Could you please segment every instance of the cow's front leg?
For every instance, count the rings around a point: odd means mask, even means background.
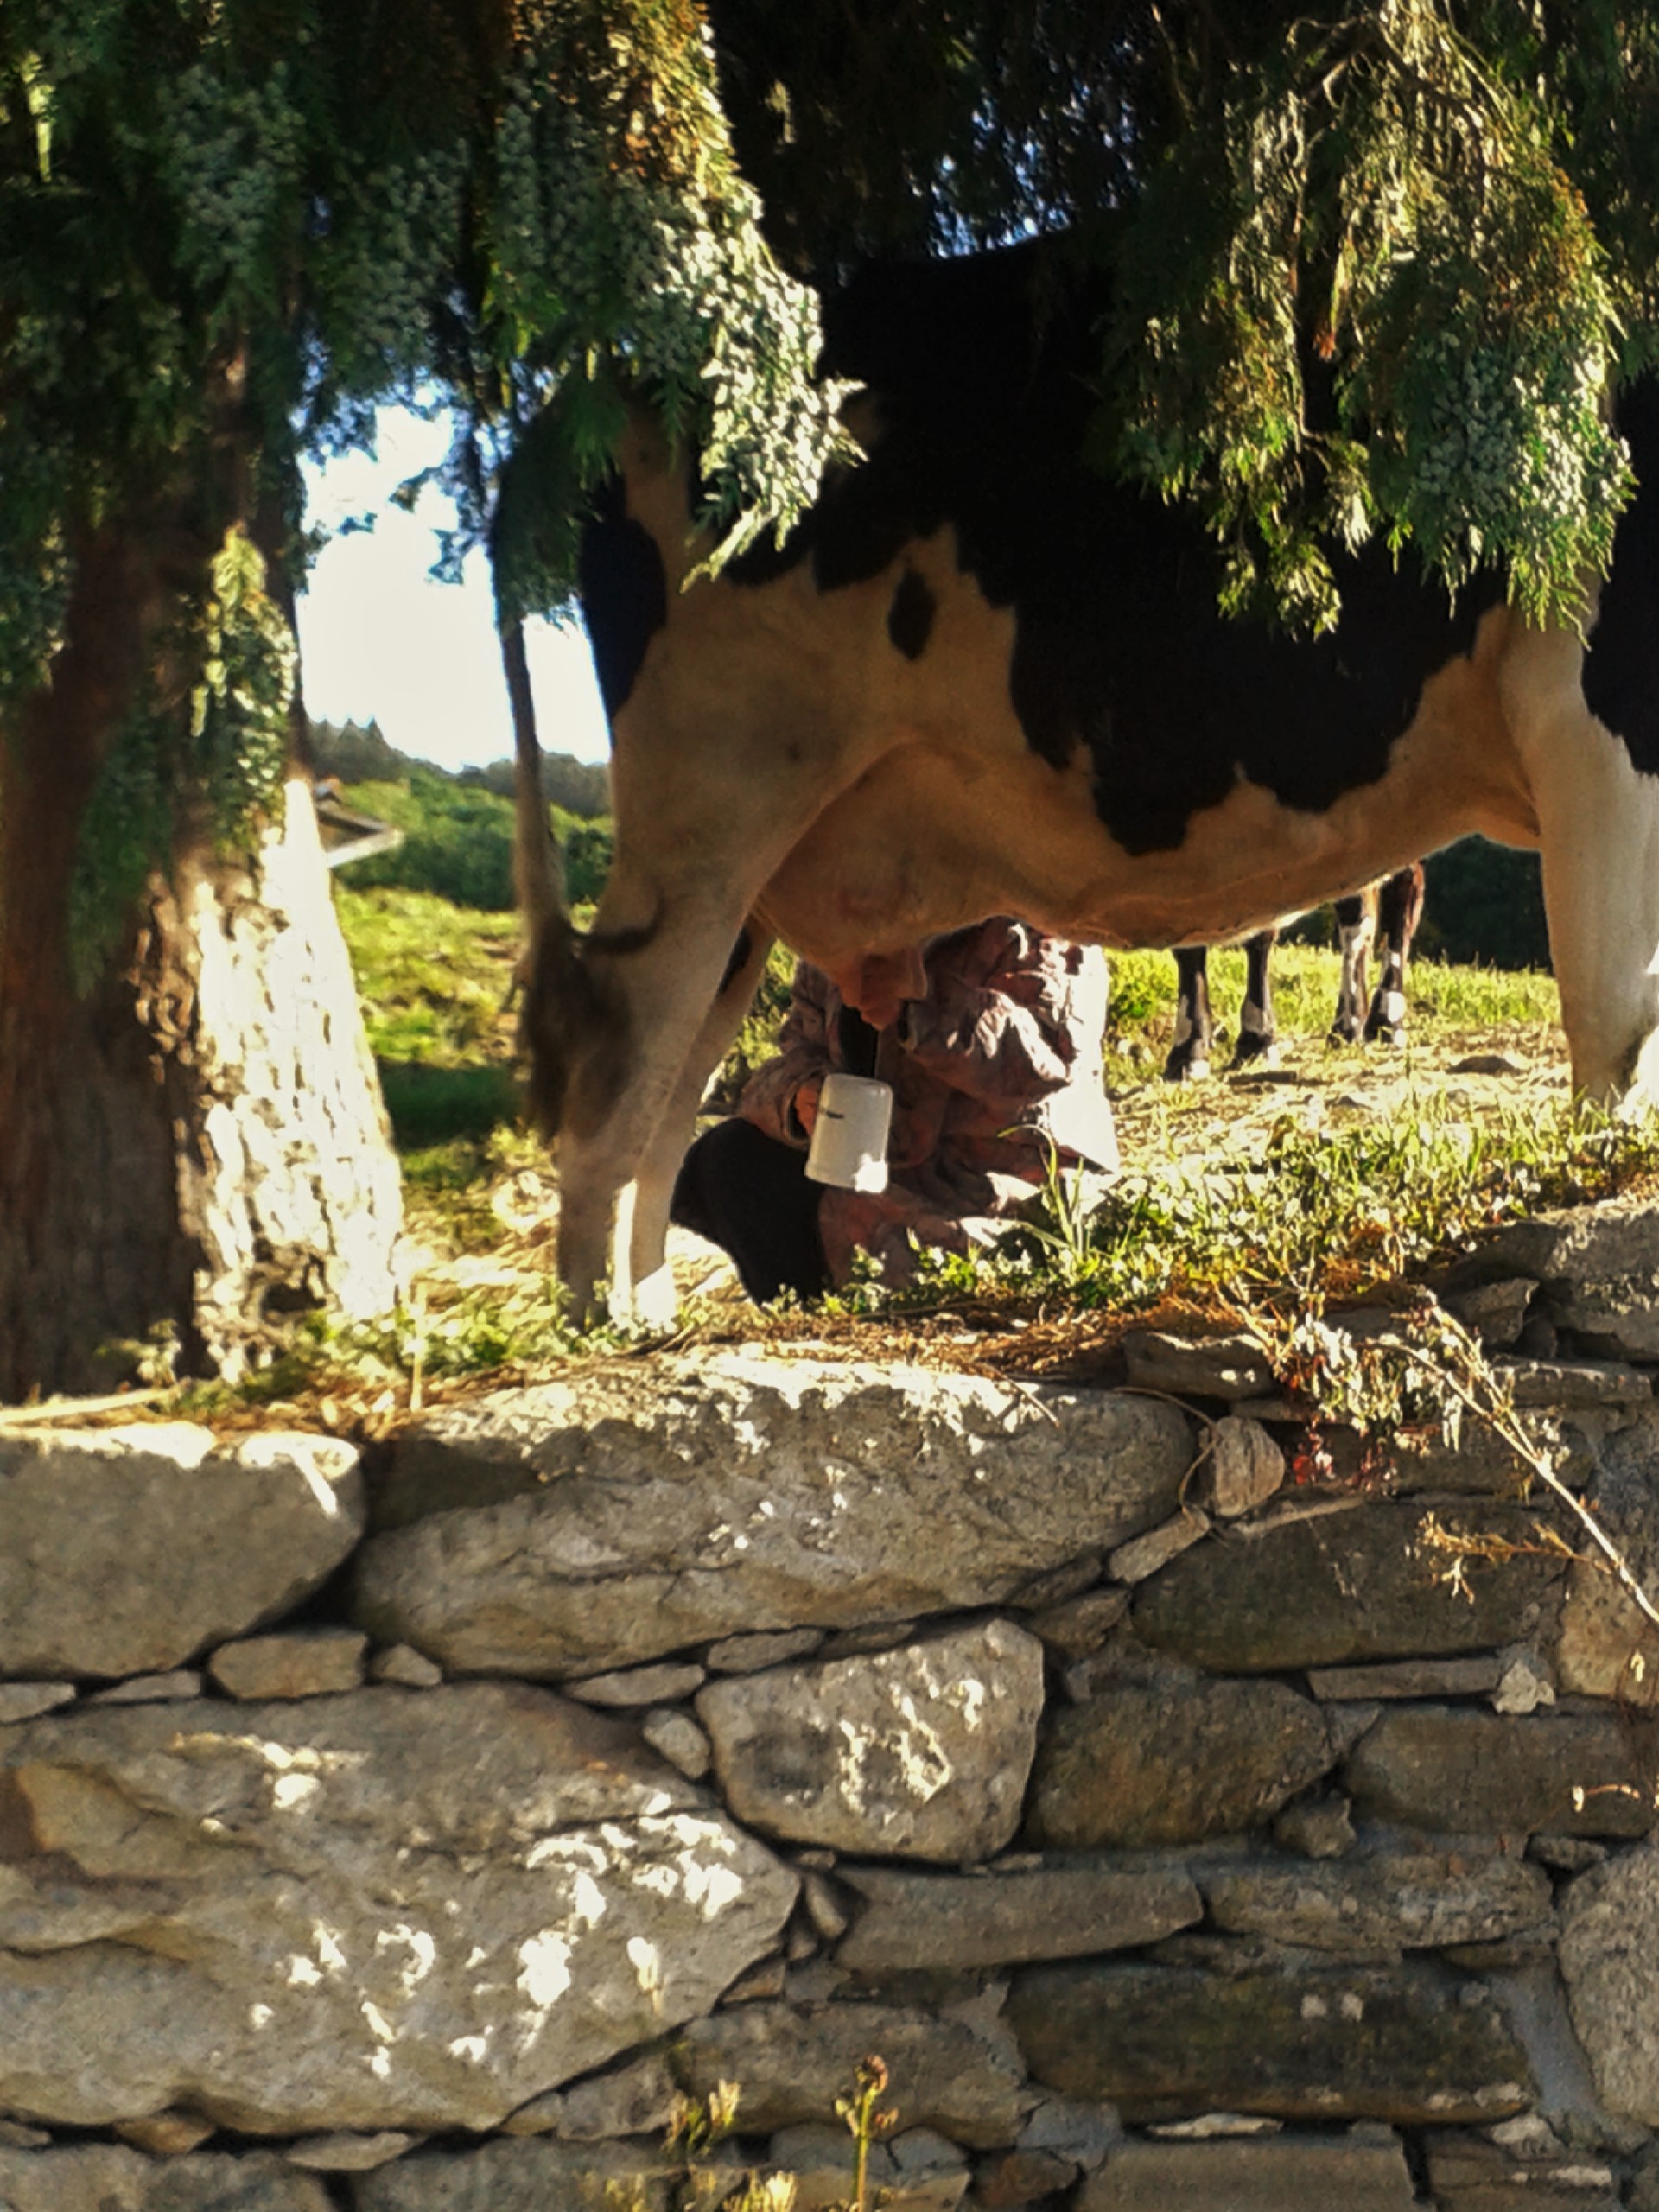
[[[666,1241],[675,1181],[694,1134],[697,1113],[711,1077],[734,1040],[751,1005],[773,940],[770,932],[751,917],[731,950],[722,982],[672,1089],[632,1184],[624,1191],[616,1243],[619,1257],[626,1256],[626,1277],[620,1267],[613,1292],[613,1311],[626,1306],[636,1320],[660,1327],[671,1325],[678,1302],[666,1257]]]
[[[1202,946],[1176,949],[1173,956],[1178,969],[1178,991],[1173,1042],[1164,1065],[1163,1078],[1172,1082],[1196,1082],[1208,1078],[1212,1040],[1212,1019],[1207,978],[1207,949]]]
[[[1577,1093],[1610,1105],[1659,1106],[1659,775],[1637,768],[1624,743],[1592,715],[1580,693],[1578,642],[1563,633],[1530,632],[1509,648],[1503,672],[1503,702],[1537,819],[1549,943]]]
[[[1241,1010],[1238,1037],[1235,1052],[1235,1065],[1242,1066],[1256,1061],[1268,1069],[1276,1067],[1279,1061],[1275,1022],[1271,996],[1270,963],[1278,933],[1276,925],[1257,933],[1246,941],[1247,976],[1245,997]]]
[[[544,944],[532,979],[525,1023],[537,1070],[560,1062],[568,1071],[556,1098],[537,1097],[544,1119],[556,1125],[560,1190],[559,1267],[573,1314],[588,1320],[599,1311],[601,1286],[610,1274],[612,1230],[619,1198],[648,1160],[659,1124],[722,999],[721,984],[747,903],[722,911],[717,902],[659,898],[654,920],[619,925],[613,916],[630,903],[608,888],[592,934],[556,962]],[[617,1271],[625,1300],[633,1274],[625,1261]]]

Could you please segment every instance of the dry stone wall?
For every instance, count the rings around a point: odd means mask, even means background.
[[[845,2192],[850,2147],[834,2105],[867,2052],[885,2056],[901,2120],[875,2171],[900,2212],[1049,2206],[1079,2212],[1659,2211],[1659,1648],[1611,1578],[1550,1541],[1578,1537],[1490,1437],[1411,1438],[1361,1480],[1339,1435],[1323,1439],[1335,1478],[1305,1484],[1306,1410],[1280,1396],[1256,1346],[1143,1335],[1127,1347],[1131,1388],[1095,1391],[741,1355],[626,1363],[434,1414],[369,1473],[334,1440],[274,1435],[229,1443],[184,1427],[0,1431],[0,2205],[9,2212],[594,2212],[717,2206],[748,2171],[793,2172],[804,2212]],[[1515,1230],[1452,1293],[1510,1375],[1522,1414],[1645,1573],[1659,1563],[1659,1217],[1617,1205]],[[677,2098],[741,2084],[737,2131],[691,2171],[665,2135]]]

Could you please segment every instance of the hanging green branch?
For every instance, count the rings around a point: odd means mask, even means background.
[[[843,389],[815,378],[821,338],[817,295],[781,270],[761,233],[760,201],[737,172],[717,94],[714,56],[700,11],[687,0],[637,0],[626,11],[569,4],[545,8],[520,53],[499,117],[479,214],[480,264],[489,271],[464,381],[471,392],[462,442],[442,480],[461,505],[462,528],[446,555],[452,570],[470,544],[489,537],[501,610],[507,618],[558,607],[573,593],[580,526],[593,488],[612,467],[630,399],[649,405],[675,442],[697,456],[702,500],[695,524],[715,540],[702,569],[711,572],[769,527],[782,535],[815,497],[826,466],[849,448],[836,414]],[[512,461],[498,516],[486,512],[499,474]]]
[[[1455,587],[1484,564],[1505,569],[1511,599],[1530,620],[1580,620],[1586,581],[1606,569],[1617,515],[1632,490],[1625,450],[1605,417],[1619,330],[1603,255],[1584,199],[1558,162],[1533,103],[1486,69],[1433,0],[1392,0],[1378,10],[1294,26],[1280,60],[1240,78],[1175,143],[1151,180],[1128,240],[1117,324],[1118,460],[1168,497],[1194,498],[1227,554],[1226,602],[1317,631],[1334,623],[1339,599],[1331,548],[1356,549],[1378,529]]]

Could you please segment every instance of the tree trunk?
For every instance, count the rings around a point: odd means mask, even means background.
[[[132,1371],[134,1342],[156,1335],[175,1343],[182,1370],[237,1376],[279,1318],[315,1306],[362,1317],[392,1304],[399,1208],[398,1178],[305,784],[289,783],[286,816],[246,861],[198,860],[151,878],[120,950],[91,993],[78,997],[71,982],[67,915],[77,836],[103,755],[126,709],[168,600],[168,584],[128,543],[83,553],[68,628],[48,689],[33,696],[0,741],[0,1399],[44,1391],[97,1389]]]

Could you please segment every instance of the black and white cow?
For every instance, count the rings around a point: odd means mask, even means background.
[[[613,730],[616,856],[591,938],[556,918],[543,931],[525,1015],[537,1112],[561,1147],[560,1268],[586,1310],[608,1268],[619,1198],[614,1294],[652,1310],[662,1295],[668,1200],[706,1079],[735,1033],[774,935],[818,964],[875,1026],[889,1023],[917,982],[922,942],[996,912],[1103,946],[1173,946],[1242,937],[1472,833],[1541,850],[1553,954],[1576,1088],[1602,1100],[1659,1093],[1659,498],[1650,486],[1624,520],[1588,652],[1573,627],[1530,627],[1488,578],[1449,598],[1376,543],[1336,562],[1344,612],[1335,632],[1306,643],[1217,614],[1217,550],[1190,514],[1109,480],[1084,464],[1100,308],[1071,291],[1045,315],[1033,297],[1041,245],[862,276],[827,308],[826,367],[867,386],[850,416],[870,458],[836,478],[783,549],[756,551],[716,582],[681,589],[704,549],[691,535],[687,465],[642,415],[628,429],[611,498],[586,537],[582,597]],[[1627,392],[1618,411],[1641,476],[1659,475],[1659,400],[1650,383]]]
[[[1410,949],[1424,903],[1424,870],[1420,861],[1334,903],[1342,963],[1337,1006],[1329,1036],[1332,1043],[1405,1042],[1405,980]],[[1207,946],[1177,949],[1178,991],[1173,1039],[1162,1071],[1166,1081],[1196,1082],[1208,1077],[1213,1042],[1213,1014],[1208,986]],[[1271,1067],[1277,1058],[1277,1033],[1271,985],[1271,956],[1280,932],[1275,925],[1245,939],[1246,986],[1234,1057],[1235,1067],[1258,1061]],[[1381,939],[1382,969],[1374,994],[1368,991],[1370,951]]]
[[[1209,1079],[1214,1042],[1214,1016],[1209,986],[1208,945],[1177,948],[1173,955],[1177,969],[1177,998],[1173,1039],[1162,1071],[1166,1082],[1198,1083]],[[1280,931],[1275,924],[1245,938],[1246,982],[1234,1057],[1235,1067],[1255,1062],[1270,1068],[1277,1063],[1277,1033],[1271,992],[1271,957]]]
[[[1396,1046],[1404,1044],[1407,1012],[1406,980],[1412,944],[1423,912],[1426,873],[1421,861],[1394,873],[1358,898],[1337,901],[1336,911],[1343,964],[1338,1008],[1331,1033],[1332,1042],[1382,1042]],[[1379,950],[1380,970],[1375,989],[1367,994],[1368,958],[1374,947]]]

